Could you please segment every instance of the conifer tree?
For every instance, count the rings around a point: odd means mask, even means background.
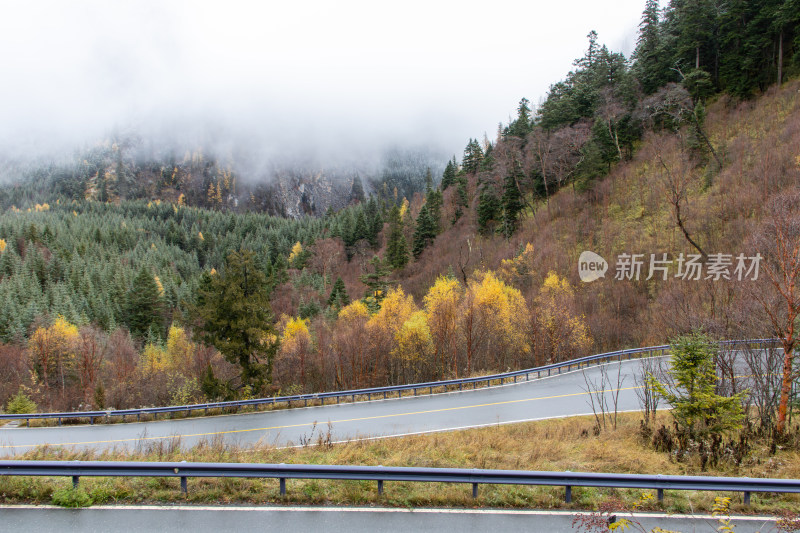
[[[523,138],[532,130],[531,111],[528,98],[521,98],[517,111],[517,118],[510,125],[508,129],[508,133],[513,136]]]
[[[380,305],[380,303],[386,295],[388,287],[392,284],[388,277],[391,273],[392,269],[376,255],[369,262],[373,268],[373,272],[358,277],[362,283],[367,286],[364,301],[371,312],[376,312]]]
[[[709,337],[698,332],[675,339],[672,343],[671,381],[662,384],[651,375],[647,377],[650,383],[672,408],[672,414],[679,427],[687,431],[690,437],[702,439],[740,426],[743,416],[741,401],[746,392],[727,397],[716,394],[717,380],[714,341]]]
[[[328,307],[333,307],[340,309],[350,303],[349,297],[344,283],[341,277],[337,277],[330,294],[327,303]]]
[[[378,237],[383,225],[383,221],[376,200],[374,196],[370,196],[365,208],[365,216],[367,228],[367,240],[374,249],[378,246]]]
[[[430,214],[427,202],[421,209],[416,221],[416,226],[414,236],[412,252],[417,259],[427,246],[432,242],[436,235],[436,226]]]
[[[365,199],[365,195],[362,182],[360,176],[356,175],[353,180],[353,181],[350,193],[350,203],[362,203]]]
[[[272,362],[278,346],[268,295],[268,285],[266,277],[256,264],[254,252],[248,250],[231,252],[227,257],[224,271],[212,275],[205,272],[198,289],[193,314],[198,324],[195,333],[198,339],[217,348],[227,361],[240,366],[243,383],[254,386],[258,390],[271,379]]]
[[[408,262],[408,253],[407,244],[403,230],[403,223],[400,215],[400,211],[398,205],[393,205],[390,214],[390,226],[386,254],[386,261],[393,269],[402,269]]]
[[[357,242],[362,239],[367,239],[369,236],[369,232],[367,223],[364,211],[364,209],[359,208],[356,217],[355,224],[352,235],[351,239],[353,244]]]
[[[454,184],[456,171],[452,161],[448,161],[442,176],[441,185],[441,189],[444,191],[450,186]]]
[[[503,196],[502,195],[503,218],[502,232],[506,238],[510,238],[516,229],[518,215],[523,207],[521,200],[521,195],[517,183],[522,179],[522,169],[518,162],[512,160],[511,170],[507,175],[504,181]]]
[[[456,178],[457,189],[454,198],[456,206],[452,223],[453,224],[463,215],[463,209],[467,208],[469,205],[467,189],[467,180],[465,176],[460,176]]]
[[[477,212],[477,220],[479,232],[484,235],[488,234],[492,228],[493,222],[495,222],[500,214],[501,210],[500,202],[492,187],[488,183],[483,185],[478,201]]]
[[[470,174],[477,172],[479,170],[483,157],[483,152],[477,140],[471,138],[468,143],[465,149],[462,164],[464,172]]]
[[[125,303],[124,320],[133,338],[143,339],[152,331],[160,332],[162,326],[164,303],[154,276],[146,267],[142,267],[134,280],[132,285],[127,294]]]
[[[659,25],[660,10],[658,0],[646,0],[646,4],[639,27],[639,35],[633,57],[635,63],[633,68],[645,94],[652,94],[667,81],[668,70],[666,59],[666,51],[662,50],[661,33]]]

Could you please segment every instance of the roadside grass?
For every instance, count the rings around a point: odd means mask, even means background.
[[[800,455],[796,450],[780,449],[772,456],[766,446],[755,451],[740,467],[727,462],[701,473],[698,463],[678,461],[643,444],[639,432],[640,415],[636,413],[619,414],[618,430],[592,435],[593,417],[577,417],[425,435],[333,444],[325,437],[325,429],[307,439],[309,445],[297,448],[278,448],[271,446],[238,449],[216,438],[182,451],[179,439],[142,444],[136,453],[116,451],[98,452],[40,448],[22,455],[18,459],[55,460],[116,460],[333,464],[610,472],[800,478]],[[618,497],[629,508],[640,500],[642,493],[655,491],[573,487],[573,504],[564,503],[564,487],[532,487],[517,485],[480,485],[478,499],[472,499],[470,484],[385,482],[383,495],[379,495],[375,481],[287,480],[287,496],[280,496],[278,479],[210,478],[188,478],[188,495],[181,494],[179,478],[81,478],[79,491],[73,491],[70,478],[0,476],[0,495],[5,503],[22,503],[76,505],[124,503],[257,504],[266,503],[376,505],[400,506],[595,509],[605,500]],[[641,510],[660,510],[670,512],[712,512],[715,496],[732,496],[731,511],[772,513],[800,508],[800,495],[753,493],[750,507],[742,505],[742,494],[687,491],[666,491],[663,504],[652,498]],[[661,413],[659,423],[669,423],[669,414]]]

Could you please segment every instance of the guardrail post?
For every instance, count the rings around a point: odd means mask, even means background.
[[[280,495],[285,497],[286,493],[286,478],[280,478]]]
[[[568,485],[566,486],[565,487],[565,503],[571,503],[572,501],[572,487]]]
[[[657,488],[657,498],[659,502],[663,502],[664,500],[664,490],[663,488],[659,488],[658,490]]]
[[[472,483],[472,496],[473,498],[477,498],[478,496],[478,483]]]
[[[387,399],[387,393],[385,390],[383,393],[383,398],[386,399]]]
[[[378,494],[381,495],[383,494],[383,480],[378,480]]]
[[[90,425],[93,425],[94,423],[94,417],[90,417]]]
[[[181,486],[181,491],[184,495],[188,495],[188,488],[187,477],[183,476],[180,478]]]
[[[750,499],[751,495],[750,491],[745,491],[744,494],[744,504],[746,505],[750,505]]]
[[[61,417],[58,417],[58,426],[61,426],[62,424]]]
[[[73,475],[72,478],[73,489],[76,490],[78,489],[79,485],[79,476],[75,475]]]
[[[431,385],[429,388],[429,394],[432,394],[432,391],[433,387]]]

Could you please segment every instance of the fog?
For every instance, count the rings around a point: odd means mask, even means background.
[[[280,158],[308,159],[320,163],[369,160],[388,147],[426,147],[447,156],[460,155],[469,137],[495,137],[499,121],[508,122],[522,96],[537,104],[550,84],[563,78],[587,46],[586,34],[594,28],[603,44],[629,55],[633,48],[643,0],[614,2],[578,1],[553,3],[498,0],[494,2],[428,1],[383,2],[342,0],[292,2],[202,1],[80,1],[0,0],[0,155],[13,160],[62,156],[110,136],[136,135],[147,144],[165,150],[200,146],[221,154],[240,154],[265,163]]]

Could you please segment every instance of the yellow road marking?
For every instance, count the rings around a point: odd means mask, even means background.
[[[201,433],[163,436],[145,436],[133,438],[77,442],[9,445],[0,444],[0,448],[22,448],[46,446],[77,446],[82,445],[105,444],[177,438],[202,437],[261,431],[266,431],[311,426],[313,423],[307,423],[257,428],[253,428]],[[493,406],[578,396],[591,394],[585,391],[583,392],[533,398],[529,398],[463,406],[412,412],[390,414],[330,421],[331,424],[383,419],[404,416],[410,416]],[[641,388],[641,385],[616,389],[610,389],[605,392],[614,392]]]

